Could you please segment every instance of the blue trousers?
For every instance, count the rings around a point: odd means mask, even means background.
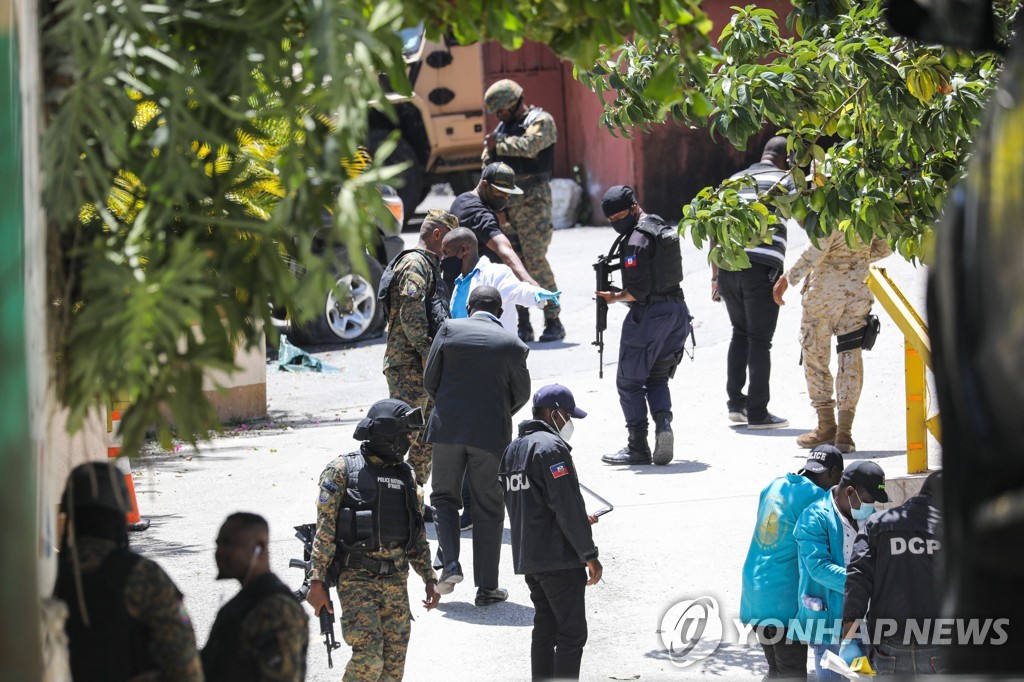
[[[681,356],[685,340],[690,331],[690,316],[686,303],[665,301],[647,304],[633,304],[623,324],[620,345],[616,385],[628,430],[646,430],[648,426],[648,406],[651,414],[671,411],[672,405],[668,384],[669,377]]]

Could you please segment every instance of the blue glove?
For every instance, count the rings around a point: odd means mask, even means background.
[[[841,644],[838,654],[847,665],[850,665],[856,659],[865,656],[856,640],[844,640]]]
[[[534,294],[534,299],[536,303],[548,301],[552,302],[556,306],[560,304],[558,298],[562,292],[552,292],[545,290],[541,290]]]

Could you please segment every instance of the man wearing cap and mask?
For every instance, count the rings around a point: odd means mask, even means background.
[[[238,580],[243,588],[219,610],[202,655],[204,672],[206,680],[278,682],[300,682],[305,679],[309,632],[307,615],[296,600],[293,592],[269,569],[269,527],[264,517],[252,513],[238,512],[230,515],[221,527],[216,542],[215,558],[218,570],[217,580]]]
[[[839,482],[828,494],[812,503],[801,514],[795,529],[800,565],[799,599],[797,619],[800,623],[799,639],[812,645],[817,679],[821,682],[840,682],[844,679],[835,672],[822,669],[821,659],[827,649],[838,654],[840,647],[845,583],[856,537],[862,523],[875,513],[875,502],[888,502],[884,472],[878,464],[861,459],[846,467]]]
[[[800,577],[797,543],[794,534],[794,528],[803,511],[812,503],[821,498],[840,481],[844,468],[843,455],[831,444],[813,448],[802,470],[775,479],[761,491],[756,524],[743,568],[740,620],[754,627],[768,664],[767,679],[806,679],[807,644],[791,638],[787,625],[797,616],[799,600],[798,588]]]
[[[546,254],[552,238],[552,199],[550,183],[554,168],[557,131],[553,117],[541,108],[524,104],[522,87],[513,80],[503,79],[491,85],[485,93],[485,107],[488,114],[495,114],[500,121],[495,130],[484,138],[483,164],[501,161],[513,169],[523,193],[512,197],[505,211],[508,221],[501,226],[529,272],[541,286],[550,291],[558,289]],[[544,308],[545,327],[538,341],[547,342],[563,339],[566,333],[559,319],[560,308],[555,304]],[[519,332],[521,340],[533,341],[533,331],[526,308],[519,307]]]
[[[597,291],[597,295],[608,303],[623,302],[630,308],[622,327],[616,385],[628,432],[628,445],[618,452],[601,457],[605,463],[619,465],[651,464],[653,455],[648,442],[648,406],[655,425],[654,464],[664,465],[673,460],[672,403],[668,383],[683,355],[684,343],[691,330],[691,317],[681,289],[682,265],[678,231],[658,216],[645,213],[638,204],[631,188],[623,185],[610,187],[602,200],[602,209],[619,236],[613,248],[622,259],[622,291]]]
[[[564,386],[553,384],[540,388],[533,398],[533,418],[519,424],[519,437],[509,445],[501,459],[499,475],[510,520],[515,573],[524,575],[535,607],[531,652],[532,676],[534,680],[579,679],[583,648],[587,640],[585,588],[600,581],[602,569],[590,527],[597,517],[588,517],[568,442],[573,434],[573,419],[584,419],[588,414],[576,406],[573,394]]]
[[[438,209],[430,209],[422,223],[417,246],[398,254],[386,268],[380,280],[378,298],[388,321],[386,347],[383,365],[390,397],[422,409],[428,418],[432,403],[423,388],[422,373],[433,338],[443,322],[451,316],[448,306],[450,292],[444,283],[439,268],[443,236],[460,225],[454,215]],[[411,445],[408,460],[415,472],[417,481],[421,486],[429,479],[432,455],[430,446],[416,437]]]
[[[347,682],[401,679],[403,675],[412,619],[407,589],[409,566],[425,580],[425,608],[432,609],[439,603],[436,576],[430,564],[430,553],[412,468],[404,460],[412,432],[423,427],[422,411],[398,400],[388,399],[376,402],[357,426],[354,437],[362,442],[358,452],[338,456],[321,474],[317,504],[317,521],[311,556],[310,588],[306,599],[317,615],[323,607],[332,612],[325,587],[337,581],[343,637],[353,651],[343,679]]]
[[[54,597],[66,603],[69,613],[65,628],[68,638],[71,673],[75,682],[121,682],[148,675],[145,679],[200,681],[203,675],[192,625],[181,594],[166,573],[155,563],[128,550],[127,515],[130,497],[122,472],[108,463],[87,463],[72,470],[61,500],[61,512],[66,515],[62,535]]]
[[[523,190],[516,185],[516,174],[507,164],[495,162],[488,165],[483,169],[479,183],[475,188],[456,197],[450,209],[459,221],[459,226],[469,228],[477,238],[479,252],[493,262],[500,262],[510,267],[517,278],[534,286],[540,286],[530,275],[499,225],[497,214],[505,209],[511,196],[522,194]],[[459,274],[459,262],[453,258],[447,258],[441,263],[446,283],[451,287]]]

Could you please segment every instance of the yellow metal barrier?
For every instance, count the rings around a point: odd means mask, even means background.
[[[884,268],[871,266],[867,280],[870,290],[904,335],[906,402],[907,457],[908,473],[920,473],[928,470],[927,441],[927,431],[931,432],[937,440],[941,441],[938,414],[929,419],[927,413],[927,394],[926,367],[931,367],[931,351],[927,326],[915,310],[888,276]]]

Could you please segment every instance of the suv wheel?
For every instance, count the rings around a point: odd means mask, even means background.
[[[352,343],[378,334],[384,325],[383,310],[377,299],[377,290],[382,273],[381,265],[371,258],[367,258],[369,278],[354,272],[339,276],[336,281],[337,289],[351,291],[350,296],[340,296],[335,289],[327,293],[317,318],[304,325],[298,332],[299,339],[318,344]]]

